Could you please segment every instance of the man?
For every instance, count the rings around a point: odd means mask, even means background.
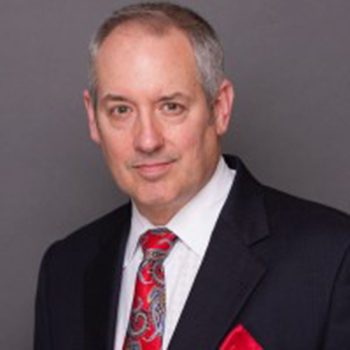
[[[35,349],[76,349],[170,349],[174,350],[251,349],[287,350],[350,349],[350,221],[348,217],[331,209],[295,198],[259,184],[250,174],[238,158],[221,156],[220,138],[227,130],[234,96],[232,84],[225,78],[222,67],[223,56],[221,47],[212,28],[201,18],[190,10],[167,3],[151,3],[130,6],[115,12],[99,29],[91,44],[90,88],[84,95],[91,137],[101,148],[114,178],[120,188],[130,196],[131,202],[81,229],[51,247],[46,254],[42,264],[37,295]]]

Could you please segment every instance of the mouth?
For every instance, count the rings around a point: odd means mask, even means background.
[[[168,160],[164,161],[147,161],[138,163],[133,165],[133,167],[142,178],[153,181],[157,180],[164,176],[168,173],[175,162],[175,160]]]

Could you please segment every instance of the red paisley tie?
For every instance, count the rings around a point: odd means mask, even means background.
[[[174,245],[177,237],[165,227],[148,231],[141,236],[140,242],[144,255],[143,259],[139,267],[136,280],[134,297],[127,333],[123,349],[126,350],[161,350],[165,321],[165,286],[163,262]]]

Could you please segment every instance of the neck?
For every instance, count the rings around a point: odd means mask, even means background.
[[[135,203],[140,213],[152,223],[153,225],[158,226],[165,226],[190,199],[185,203],[185,204],[176,206],[172,205],[171,206],[163,205],[158,205],[150,207],[148,206],[146,207]]]

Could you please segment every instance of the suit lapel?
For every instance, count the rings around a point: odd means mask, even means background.
[[[118,308],[118,303],[125,247],[130,225],[130,205],[117,210],[108,222],[104,224],[100,231],[101,240],[99,253],[88,268],[86,273],[85,280],[84,310],[85,316],[85,350],[113,350],[116,319],[116,311]]]
[[[251,176],[238,159],[231,158],[225,159],[237,172],[235,182],[213,232],[209,246],[196,279],[169,347],[169,350],[191,350],[195,349],[210,350],[217,348],[224,337],[237,320],[237,316],[265,273],[265,266],[252,254],[252,246],[268,236],[268,231],[263,202],[262,187]],[[101,227],[101,234],[100,251],[87,270],[85,278],[84,310],[85,316],[85,350],[112,350],[113,347],[120,286],[122,275],[122,266],[126,242],[130,227],[130,205],[116,212],[110,220]]]
[[[254,180],[238,159],[229,158],[225,160],[237,171],[234,185],[227,200],[213,232],[209,246],[196,279],[169,347],[169,350],[191,350],[195,349],[208,350],[216,349],[222,341],[226,333],[230,330],[237,320],[237,316],[265,273],[265,268],[262,262],[255,257],[251,250],[251,246],[268,236],[268,232],[263,203],[262,187]]]

